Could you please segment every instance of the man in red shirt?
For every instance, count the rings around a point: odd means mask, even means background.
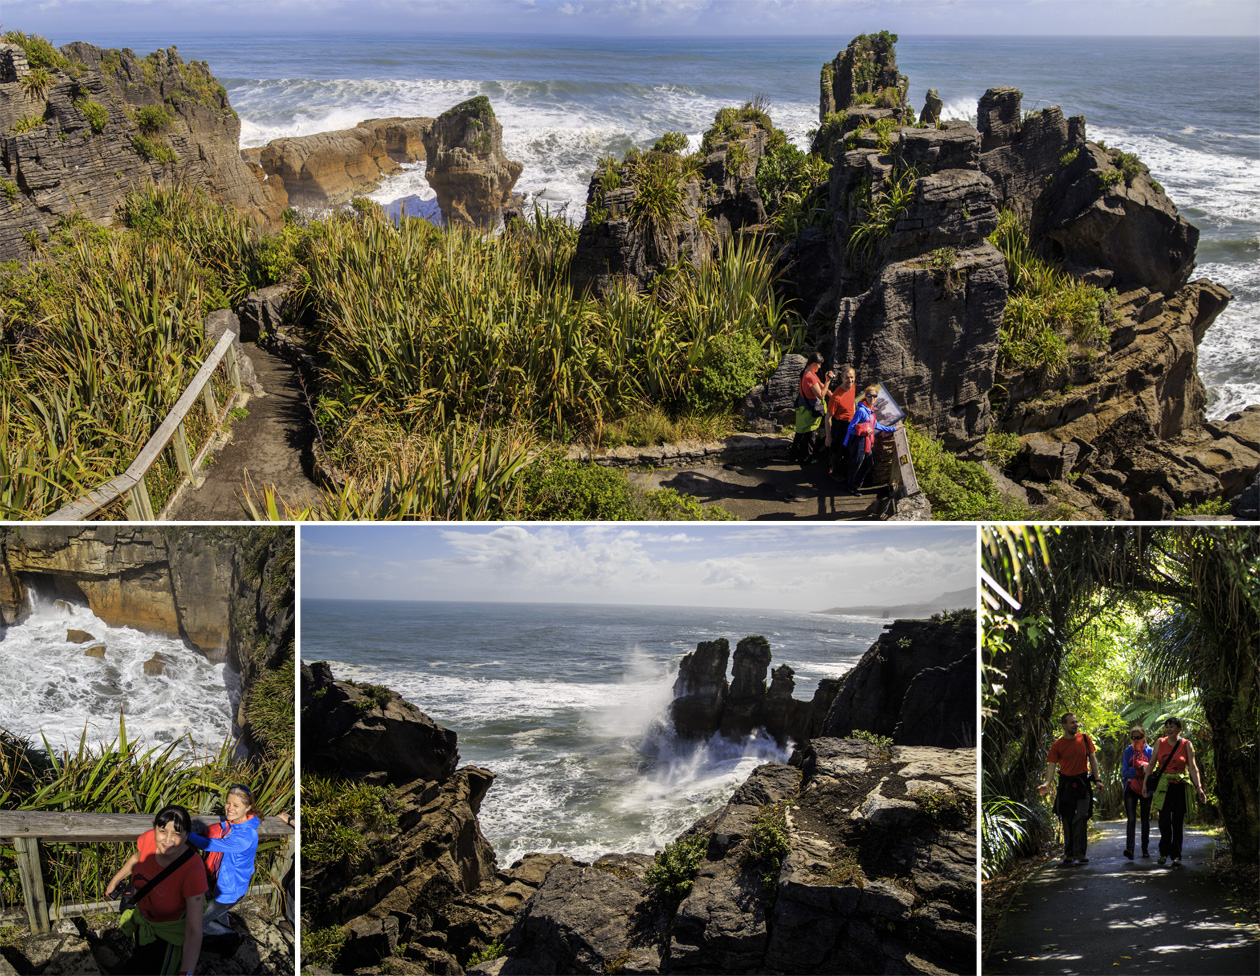
[[[1055,808],[1062,822],[1065,848],[1062,864],[1086,863],[1087,822],[1092,812],[1093,797],[1091,784],[1099,782],[1099,771],[1093,743],[1087,734],[1079,732],[1079,721],[1073,713],[1065,713],[1060,719],[1065,734],[1054,742],[1048,753],[1045,780],[1038,788],[1042,796],[1049,795],[1057,768],[1058,780]]]
[[[829,471],[833,479],[841,483],[847,483],[848,451],[844,443],[846,433],[855,409],[855,370],[850,364],[843,364],[836,372],[837,385],[831,395],[827,415],[824,419],[825,429],[825,441],[831,450],[831,461]]]

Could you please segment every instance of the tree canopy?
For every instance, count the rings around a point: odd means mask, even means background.
[[[1257,861],[1260,707],[1256,660],[1260,642],[1260,534],[1252,527],[1058,527],[996,526],[986,530],[982,554],[984,611],[982,763],[985,799],[1001,806],[1008,830],[1028,832],[1039,821],[1034,796],[1048,744],[1058,733],[1058,715],[1072,710],[1095,736],[1112,736],[1118,750],[1122,734],[1132,723],[1152,727],[1172,713],[1182,718],[1201,755],[1206,787],[1230,837],[1234,859],[1251,864]],[[985,840],[986,859],[1010,851]]]

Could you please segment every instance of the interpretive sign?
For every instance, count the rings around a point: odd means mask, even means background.
[[[904,419],[905,413],[883,384],[875,384],[880,389],[873,408],[877,419],[880,423],[892,427]]]

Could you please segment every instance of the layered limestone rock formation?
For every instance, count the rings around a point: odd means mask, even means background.
[[[700,265],[735,235],[764,225],[766,217],[755,179],[758,159],[764,154],[769,136],[766,120],[734,120],[718,124],[706,134],[708,152],[692,169],[674,150],[656,150],[597,168],[588,188],[587,208],[573,261],[572,278],[576,290],[591,288],[596,295],[607,296],[620,281],[635,290],[646,289],[661,270],[685,257]],[[651,201],[672,201],[663,208]]]
[[[899,747],[883,751],[859,740],[819,739],[806,752],[803,771],[774,763],[759,766],[725,806],[694,824],[681,837],[701,839],[705,854],[690,890],[676,908],[655,897],[643,879],[644,855],[606,855],[592,865],[565,859],[551,869],[535,895],[518,914],[507,940],[507,958],[471,967],[468,972],[508,974],[631,972],[700,973],[972,972],[975,948],[974,751]],[[780,860],[758,856],[753,837],[777,823],[787,851]]]
[[[306,768],[375,783],[403,784],[418,779],[445,781],[455,770],[459,758],[455,733],[442,728],[392,691],[334,680],[326,661],[301,668],[301,700],[307,704],[303,717],[303,763]]]
[[[769,643],[763,636],[750,636],[738,641],[733,660],[733,681],[728,682],[726,675],[730,654],[729,642],[724,638],[698,644],[696,649],[681,660],[669,716],[675,733],[685,738],[707,738],[717,733],[734,739],[763,728],[780,742],[806,740],[819,730],[840,684],[838,680],[823,679],[810,702],[793,700],[794,670],[785,664],[775,669],[769,689],[765,683],[772,655]]]
[[[349,202],[351,198],[379,189],[381,178],[401,172],[402,164],[425,160],[424,136],[434,121],[428,117],[368,119],[353,128],[302,136],[275,139],[259,149],[244,149],[243,156],[260,166],[270,179],[278,179],[282,184],[288,206],[322,210]]]
[[[291,529],[219,527],[177,529],[106,525],[0,527],[0,630],[29,617],[31,593],[86,607],[111,626],[124,626],[181,640],[216,661],[225,660],[240,675],[246,694],[263,672],[277,669],[292,658],[294,647],[294,537]],[[243,694],[237,722],[250,735]]]
[[[829,360],[854,364],[860,381],[882,380],[916,425],[934,434],[953,452],[982,460],[990,430],[1020,435],[1020,450],[1006,487],[1022,500],[1062,517],[1169,518],[1175,508],[1238,495],[1260,472],[1252,411],[1209,424],[1204,420],[1205,391],[1197,373],[1197,344],[1232,296],[1220,284],[1191,280],[1198,236],[1137,157],[1089,141],[1083,117],[1066,118],[1054,105],[1023,116],[1019,90],[996,86],[981,97],[976,127],[958,120],[911,128],[897,108],[855,104],[859,92],[903,92],[888,37],[859,39],[824,69],[816,150],[829,155],[832,226],[784,243],[777,265],[788,279],[783,295],[795,298]],[[1101,352],[1071,354],[1064,369],[1045,373],[1002,366],[998,344],[1011,289],[1003,257],[987,240],[1003,208],[1017,215],[1029,235],[1030,246],[1052,264],[1092,285],[1115,290],[1104,311],[1107,338]],[[785,375],[752,392],[743,409],[754,429],[769,429],[780,420],[793,375]],[[929,96],[925,117],[940,111]],[[852,80],[861,64],[862,87]]]
[[[825,121],[827,116],[850,109],[866,95],[880,108],[902,110],[906,104],[909,83],[907,78],[900,74],[896,64],[894,47],[898,36],[885,31],[878,34],[858,35],[833,61],[823,65],[820,74],[819,118]],[[913,121],[908,115],[903,121]]]
[[[502,151],[502,127],[495,115],[488,98],[478,95],[441,114],[422,134],[427,158],[426,178],[435,192],[445,222],[487,230],[494,230],[523,168],[521,163],[508,160]]]
[[[961,611],[933,620],[898,620],[889,625],[854,668],[845,675],[821,726],[820,735],[842,738],[860,730],[891,738],[896,745],[959,748],[975,743],[976,671],[975,612]]]
[[[23,60],[9,69],[8,80],[0,81],[0,256],[0,260],[23,258],[31,252],[24,234],[46,239],[59,220],[78,214],[103,227],[113,223],[116,209],[134,187],[151,182],[182,181],[205,190],[214,200],[232,206],[266,224],[277,222],[284,205],[283,194],[239,158],[240,121],[205,62],[184,62],[173,46],[139,59],[131,49],[111,50],[76,42],[60,49],[69,67],[49,69],[51,83],[42,95],[29,95],[24,81],[31,70]]]
[[[823,679],[810,702],[793,699],[793,670],[786,664],[775,669],[768,690],[765,683],[772,653],[766,638],[752,635],[740,641],[734,653],[731,683],[726,677],[730,651],[727,639],[699,643],[680,663],[669,714],[675,733],[685,738],[707,738],[717,733],[734,739],[763,728],[781,742],[791,739],[799,745],[817,736],[845,737],[859,730],[889,737],[898,744],[958,748],[974,742],[975,612],[961,611],[925,620],[898,620],[890,623],[856,666],[840,679]]]

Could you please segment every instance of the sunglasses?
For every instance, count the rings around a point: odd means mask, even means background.
[[[1140,740],[1145,738],[1145,736],[1141,734],[1135,734],[1130,737],[1134,740]]]
[[[252,798],[253,796],[252,790],[247,786],[243,784],[232,784],[229,788],[229,793],[233,790],[238,790],[242,791],[250,797]]]

